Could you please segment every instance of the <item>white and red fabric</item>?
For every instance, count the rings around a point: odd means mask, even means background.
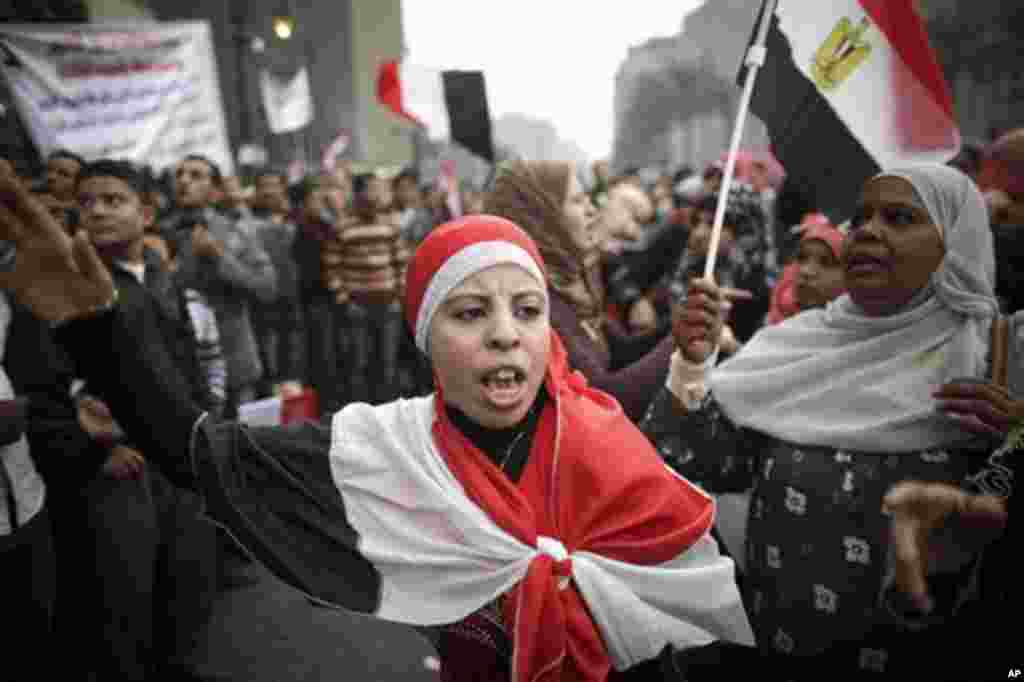
[[[378,100],[393,112],[415,124],[424,127],[432,138],[445,139],[450,138],[450,124],[443,79],[443,72],[414,64],[404,60],[385,61],[380,68],[378,78]]]
[[[448,159],[444,159],[439,165],[439,176],[438,181],[440,188],[445,194],[445,203],[450,215],[453,220],[462,217],[462,205],[459,181],[457,174],[455,161]]]
[[[414,64],[404,60],[384,61],[379,67],[377,89],[378,102],[395,114],[425,129],[430,137],[436,140],[455,142],[488,162],[495,162],[495,152],[484,76],[481,71],[442,71]]]
[[[336,169],[338,157],[345,152],[349,145],[351,140],[351,132],[348,130],[341,130],[338,134],[324,150],[322,156],[321,161],[322,169],[330,173]]]
[[[545,281],[543,260],[533,241],[524,231],[509,220],[495,216],[478,215],[440,225],[433,229],[419,246],[407,267],[404,307],[406,321],[421,351],[427,353],[427,331],[434,312],[450,291],[463,280],[479,271],[500,263],[518,264],[543,282]]]
[[[560,338],[553,332],[545,387],[551,398],[541,413],[528,462],[518,483],[512,482],[448,420],[441,389],[432,396],[379,406],[351,405],[334,417],[331,456],[332,474],[345,502],[348,521],[360,536],[359,552],[373,564],[381,579],[378,616],[416,625],[455,623],[504,595],[504,617],[514,642],[513,678],[519,682],[605,679],[612,668],[620,670],[655,657],[668,642],[684,649],[722,639],[753,645],[753,637],[734,579],[734,566],[709,535],[714,513],[713,499],[668,469],[613,398],[589,386],[581,374],[570,370]],[[503,261],[539,270],[544,266],[531,240],[514,224],[494,217],[474,216],[438,228],[425,239],[409,267],[405,314],[414,330],[430,317],[431,287],[450,288],[495,260],[487,254],[497,242],[511,247]]]

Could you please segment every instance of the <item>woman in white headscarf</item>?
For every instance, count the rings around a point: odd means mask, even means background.
[[[1010,322],[1008,390],[998,389],[989,381],[991,328],[1000,311],[993,292],[995,271],[991,234],[983,200],[970,178],[945,166],[918,166],[887,171],[867,181],[842,255],[847,293],[823,309],[810,310],[759,332],[735,357],[714,369],[722,306],[718,287],[696,280],[674,327],[678,346],[666,390],[652,406],[642,427],[664,456],[681,473],[718,493],[753,489],[746,540],[746,601],[761,648],[781,654],[794,677],[869,673],[959,680],[955,665],[966,660],[963,623],[969,609],[971,579],[979,564],[974,557],[963,557],[951,574],[931,618],[911,624],[880,599],[887,572],[888,522],[881,509],[884,494],[906,478],[973,487],[1007,496],[1013,484],[998,456],[987,457],[1009,431],[1015,409],[1010,396],[1024,392],[1024,330],[1016,316]]]

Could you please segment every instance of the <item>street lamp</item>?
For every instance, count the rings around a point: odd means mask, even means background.
[[[281,40],[288,40],[294,32],[295,22],[294,16],[290,15],[279,15],[272,18],[272,28],[275,35]]]

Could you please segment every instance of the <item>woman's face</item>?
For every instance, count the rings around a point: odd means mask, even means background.
[[[798,272],[795,290],[797,302],[801,309],[807,309],[824,306],[844,292],[844,272],[841,262],[827,243],[819,239],[808,239],[801,242],[797,256]]]
[[[579,253],[588,253],[599,246],[599,240],[595,230],[595,223],[596,211],[588,194],[584,192],[575,172],[571,171],[566,199],[563,205],[563,220],[574,248]]]
[[[490,428],[508,428],[516,425],[526,416],[544,379],[549,352],[550,330],[546,287],[518,265],[502,264],[484,270],[466,279],[449,294],[432,319],[429,335],[429,355],[446,402],[457,408],[480,425]]]
[[[936,225],[909,182],[901,178],[885,176],[869,180],[862,193],[860,205],[851,225],[843,250],[844,281],[851,298],[868,315],[890,315],[906,303],[926,285],[944,257],[945,250]]]

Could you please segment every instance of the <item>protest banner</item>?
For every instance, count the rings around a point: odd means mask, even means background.
[[[0,25],[0,72],[10,85],[16,108],[43,156],[56,149],[70,149],[88,159],[111,157],[150,165],[159,170],[179,161],[187,153],[201,153],[219,164],[225,173],[233,172],[233,161],[225,122],[210,29],[208,22],[176,22],[172,23],[49,25]]]

